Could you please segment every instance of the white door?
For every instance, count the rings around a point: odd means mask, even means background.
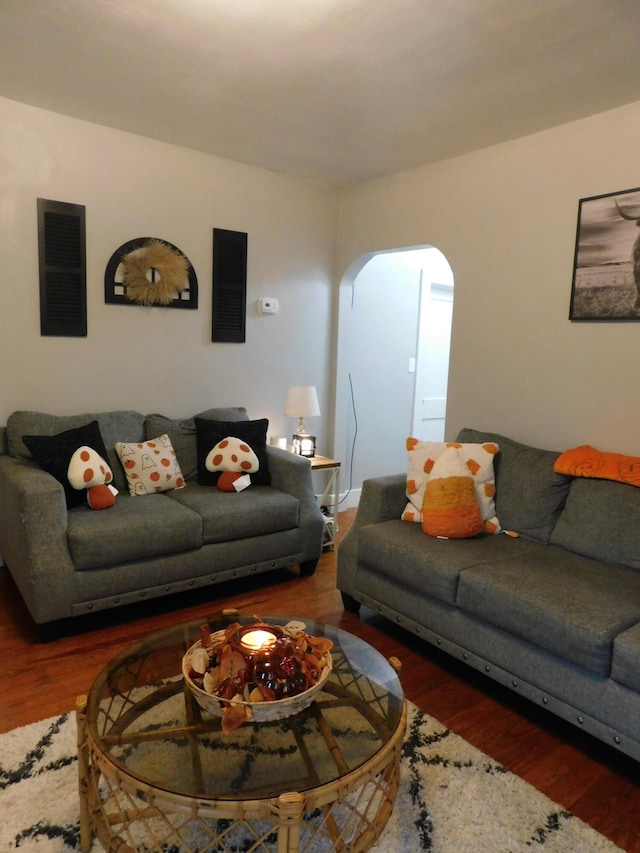
[[[431,273],[428,264],[423,271],[420,317],[417,351],[412,436],[424,441],[443,441],[445,434],[445,421],[453,299],[453,284],[440,284],[424,279]]]

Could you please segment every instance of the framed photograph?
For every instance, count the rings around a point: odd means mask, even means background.
[[[574,321],[640,321],[640,187],[613,193],[581,199],[579,204],[569,320]]]

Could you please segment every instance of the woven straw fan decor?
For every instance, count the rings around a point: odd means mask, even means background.
[[[169,305],[177,293],[181,293],[189,284],[189,261],[183,254],[157,239],[150,239],[141,247],[129,252],[121,258],[123,281],[126,286],[126,298],[141,305]]]

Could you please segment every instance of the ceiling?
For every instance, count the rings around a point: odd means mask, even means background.
[[[364,181],[512,139],[640,99],[640,2],[636,0],[155,0],[0,0],[0,96],[260,167],[336,184]]]

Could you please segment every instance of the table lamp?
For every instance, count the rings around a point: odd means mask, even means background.
[[[285,406],[285,415],[299,418],[297,431],[292,436],[293,452],[306,457],[315,457],[316,437],[308,432],[304,423],[304,417],[312,417],[321,415],[315,386],[294,386],[289,388]]]

